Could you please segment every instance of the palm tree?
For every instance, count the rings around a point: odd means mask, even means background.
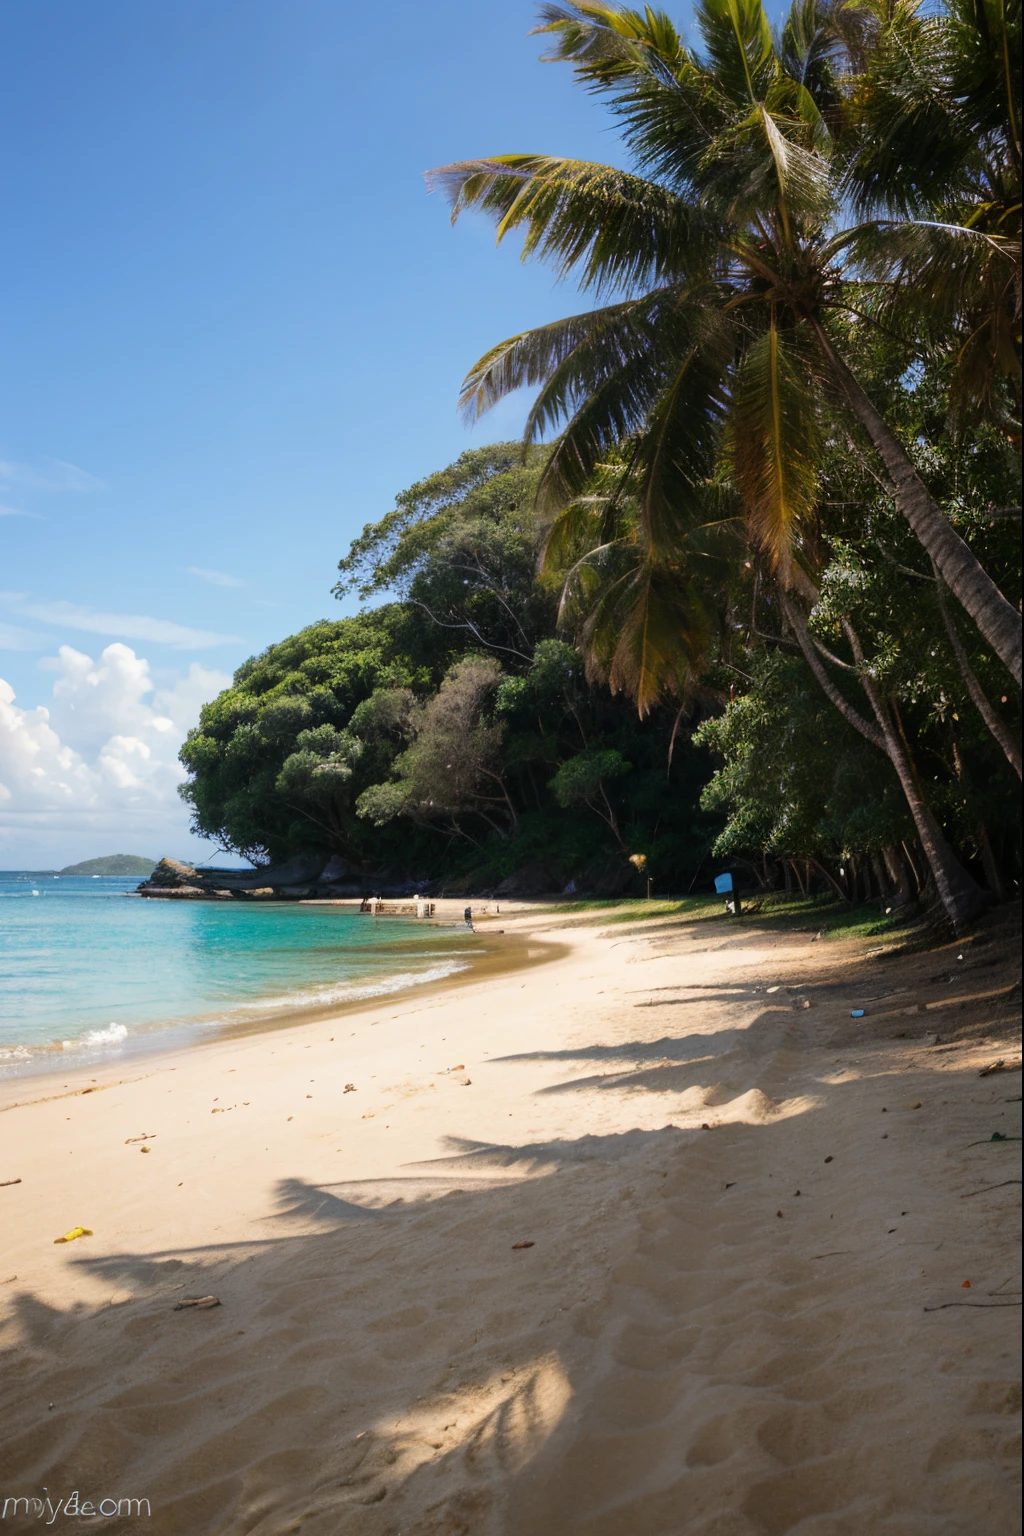
[[[573,544],[585,552],[569,571],[565,603],[576,608],[591,672],[634,694],[643,713],[663,691],[691,692],[715,627],[705,576],[741,508],[747,528],[790,595],[785,606],[802,648],[835,704],[893,762],[944,905],[954,923],[975,912],[981,896],[940,831],[886,703],[860,660],[873,722],[865,719],[830,681],[794,597],[817,598],[799,543],[814,507],[825,400],[837,383],[877,443],[915,532],[924,517],[933,557],[983,589],[1016,621],[1019,675],[1019,619],[934,504],[902,446],[880,417],[834,345],[832,312],[846,303],[847,285],[838,263],[852,239],[827,232],[839,195],[837,32],[808,0],[795,9],[779,42],[773,41],[759,0],[708,0],[699,17],[708,57],[689,55],[666,19],[593,4],[546,8],[546,27],[593,88],[610,94],[647,179],[607,167],[523,155],[469,163],[434,172],[453,195],[454,215],[475,204],[499,218],[499,236],[525,228],[524,255],[546,255],[593,290],[625,293],[594,311],[511,338],[483,357],[465,381],[463,403],[476,414],[522,383],[541,385],[527,428],[528,441],[567,421],[542,477],[541,496],[557,514],[547,552],[557,567]],[[722,482],[723,450],[732,489]]]
[[[898,505],[947,585],[1014,676],[1021,681],[1021,618],[937,506],[904,447],[852,372],[837,342],[836,316],[850,311],[851,252],[883,244],[882,226],[873,219],[871,235],[838,227],[853,164],[865,165],[862,133],[849,149],[842,59],[880,31],[871,14],[837,0],[797,0],[781,35],[774,39],[761,0],[700,0],[697,16],[704,51],[688,50],[664,13],[581,0],[543,6],[541,31],[556,39],[551,57],[571,61],[583,85],[609,100],[638,171],[535,154],[503,155],[446,166],[430,175],[452,198],[453,218],[475,206],[496,218],[499,239],[522,230],[524,259],[536,254],[606,302],[584,313],[506,339],[481,358],[466,378],[461,401],[474,416],[522,385],[540,386],[525,432],[530,441],[563,427],[541,481],[541,496],[556,510],[583,494],[596,468],[616,447],[630,441],[647,551],[656,559],[669,559],[683,508],[707,482],[707,465],[726,445],[750,532],[787,584],[800,581],[799,533],[814,504],[823,415],[830,396],[839,393],[866,432],[881,459]]]
[[[604,465],[589,494],[564,509],[552,522],[545,552],[546,564],[564,579],[560,620],[574,629],[586,659],[588,676],[634,696],[643,715],[666,691],[686,700],[699,692],[699,679],[722,631],[722,595],[729,592],[729,559],[736,560],[736,517],[729,518],[730,493],[711,483],[690,501],[690,523],[677,522],[672,556],[658,555],[647,548],[636,496],[631,496],[629,463]],[[853,657],[852,665],[835,656],[810,632],[805,609],[819,597],[810,575],[794,566],[794,590],[782,590],[780,607],[810,670],[833,705],[862,736],[889,759],[906,801],[940,901],[955,928],[969,921],[985,903],[985,896],[959,861],[929,803],[897,714],[849,617],[842,626]],[[869,712],[865,715],[830,675],[829,667],[841,669],[860,689]]]
[[[955,338],[956,363],[951,391],[955,415],[966,425],[981,411],[999,420],[1019,449],[1021,404],[1021,0],[948,0],[941,15],[928,12],[915,0],[875,10],[848,116],[857,140],[846,177],[851,200],[865,221],[856,232],[856,251],[866,270],[885,283],[887,319],[899,317],[948,348],[951,333]]]

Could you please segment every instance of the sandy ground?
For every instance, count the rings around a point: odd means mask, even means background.
[[[573,920],[533,912],[501,921],[554,947],[546,963],[279,1032],[213,1044],[75,1081],[44,1078],[4,1086],[0,1117],[0,1513],[5,1531],[68,1524],[52,1507],[73,1493],[101,1512],[89,1528],[216,1536],[713,1536],[998,1536],[1019,1530],[1020,1141],[1020,1100],[1020,1071],[978,1076],[990,1061],[1020,1062],[1019,983],[1006,916],[970,943],[903,958],[727,922]],[[120,1498],[148,1499],[151,1514],[105,1516]],[[2,1505],[19,1495],[52,1500],[39,1514]],[[179,1299],[213,1293],[219,1308],[173,1310]],[[53,1239],[78,1224],[94,1235],[60,1246]]]

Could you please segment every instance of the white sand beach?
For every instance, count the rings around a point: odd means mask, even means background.
[[[69,1077],[8,1082],[0,1099],[0,1182],[2,1346],[0,1497],[146,1498],[152,1513],[93,1522],[165,1536],[664,1536],[1006,1536],[1019,1528],[1020,1143],[990,1140],[1020,1135],[1020,1070],[978,1076],[994,1060],[1020,1064],[1019,977],[1004,931],[907,958],[728,921],[555,914],[536,909],[500,918],[538,948],[536,965],[385,1000],[354,1013]],[[210,1295],[219,1307],[174,1309],[182,1299]],[[36,1528],[38,1517],[10,1515],[3,1529]],[[77,1225],[92,1235],[57,1245]]]

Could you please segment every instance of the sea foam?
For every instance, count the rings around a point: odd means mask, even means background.
[[[108,1028],[90,1031],[76,1040],[64,1040],[62,1043],[65,1050],[95,1047],[102,1047],[120,1044],[128,1037],[128,1028],[122,1024],[111,1023]]]

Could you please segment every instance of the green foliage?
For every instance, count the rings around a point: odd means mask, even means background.
[[[588,802],[596,798],[606,784],[628,772],[631,766],[617,750],[589,750],[569,759],[560,766],[550,784],[558,804],[568,807],[582,801]]]
[[[534,503],[544,455],[535,452],[525,457],[520,445],[503,444],[465,452],[454,465],[421,481],[397,497],[396,508],[377,523],[368,525],[339,564],[340,578],[335,590],[339,597],[355,589],[363,599],[385,592],[395,593],[423,613],[436,631],[463,631],[459,637],[447,636],[448,647],[474,645],[528,661],[537,637],[551,626],[554,601],[535,582],[536,547],[539,525]]]
[[[590,748],[562,763],[550,783],[551,790],[560,805],[567,808],[580,804],[584,804],[605,820],[625,852],[615,813],[608,792],[608,787],[631,770],[632,766],[617,749],[596,749]]]
[[[357,617],[312,625],[239,667],[232,686],[202,709],[199,726],[189,734],[180,756],[191,776],[181,792],[192,810],[195,831],[251,858],[282,857],[305,848],[326,846],[335,852],[360,837],[353,804],[368,773],[387,768],[399,745],[389,750],[364,726],[365,738],[346,729],[360,705],[372,712],[370,701],[377,692],[428,687],[438,673],[428,625],[399,605],[389,605]]]
[[[540,31],[618,122],[630,161],[628,170],[530,153],[466,161],[434,173],[458,215],[475,208],[591,295],[599,307],[500,341],[468,373],[461,404],[472,417],[522,386],[536,390],[524,442],[474,450],[400,494],[393,510],[365,529],[339,564],[338,593],[398,600],[340,623],[314,625],[243,666],[182,749],[196,828],[245,853],[277,856],[312,845],[341,854],[361,876],[464,878],[482,886],[526,870],[539,889],[573,878],[591,891],[635,889],[641,854],[657,884],[688,888],[718,860],[744,861],[763,885],[828,883],[836,900],[884,892],[901,903],[936,880],[950,915],[974,909],[963,861],[994,890],[1019,876],[1019,695],[1005,668],[1019,668],[1019,602],[1020,274],[1019,0],[796,1],[775,34],[760,0],[699,0],[695,47],[659,11],[569,0],[542,6]],[[948,585],[979,628],[943,597]]]
[[[835,867],[852,851],[865,852],[913,838],[914,832],[898,782],[887,762],[837,714],[799,656],[780,649],[757,658],[749,691],[732,700],[720,716],[703,724],[695,738],[724,762],[704,791],[703,802],[707,809],[727,811],[728,820],[713,849],[720,856],[816,857]]]
[[[500,758],[505,726],[488,718],[488,707],[503,676],[499,664],[491,658],[468,656],[451,665],[436,693],[414,708],[408,718],[412,742],[394,761],[393,769],[397,784],[374,785],[360,797],[358,812],[379,826],[399,814],[431,823],[442,821],[460,832],[459,817],[474,812],[494,831],[504,830],[499,824],[509,818],[513,828],[517,817],[502,780]]]
[[[706,659],[706,647],[670,643],[673,635],[706,632],[707,608],[678,572],[688,533],[709,521],[707,506],[726,478],[761,561],[786,584],[800,584],[799,562],[813,530],[824,446],[839,396],[871,430],[871,444],[892,479],[900,510],[976,622],[1020,676],[1020,623],[973,551],[949,543],[939,506],[908,463],[898,436],[852,374],[847,317],[868,314],[888,330],[957,358],[950,412],[963,422],[967,405],[993,415],[1020,401],[1020,201],[1019,76],[1008,74],[1003,55],[1019,29],[1019,7],[951,0],[948,11],[926,16],[915,0],[891,8],[797,0],[776,37],[760,0],[700,0],[696,46],[688,46],[663,12],[580,0],[542,6],[540,31],[554,39],[550,58],[571,62],[578,80],[605,102],[622,131],[631,170],[540,155],[504,154],[446,166],[431,175],[450,197],[453,219],[472,208],[493,217],[499,241],[516,232],[525,259],[535,256],[611,303],[500,341],[470,369],[461,399],[472,416],[522,386],[539,386],[525,441],[561,429],[539,483],[541,506],[560,517],[586,497],[617,457],[636,510],[633,562],[624,567],[604,536],[575,578],[590,600],[594,634],[585,640],[593,674],[637,695],[642,710],[668,693],[685,693]],[[857,201],[867,221],[845,223]]]
[[[1019,789],[1007,761],[977,712],[944,628],[933,572],[884,487],[879,486],[856,436],[836,433],[826,444],[813,536],[819,599],[810,613],[810,632],[824,646],[835,686],[851,705],[864,712],[867,703],[847,638],[850,626],[859,639],[869,676],[893,710],[933,809],[951,842],[979,873],[984,835],[1009,878],[1019,877]],[[915,832],[892,767],[830,704],[780,620],[779,594],[752,563],[746,597],[737,607],[751,617],[732,629],[728,660],[748,675],[722,714],[702,726],[696,737],[721,763],[704,794],[704,805],[729,815],[715,850],[754,861],[815,858],[835,874],[855,857],[915,845]],[[952,365],[907,369],[907,351],[876,335],[860,334],[847,343],[935,488],[950,519],[1013,596],[1020,592],[1020,534],[1010,521],[990,515],[1016,495],[1017,461],[1003,434],[991,426],[977,432],[969,449],[948,428],[948,389]],[[971,666],[1011,735],[1020,736],[1020,695],[984,642],[961,626]]]
[[[643,725],[630,704],[589,686],[579,652],[556,633],[557,595],[553,581],[536,574],[546,529],[533,504],[544,455],[523,463],[521,450],[500,446],[475,451],[399,496],[395,511],[365,529],[341,564],[342,585],[357,583],[366,594],[397,590],[404,599],[338,622],[313,625],[239,668],[232,687],[207,706],[181,754],[191,776],[184,790],[198,831],[259,860],[315,848],[339,855],[349,864],[353,882],[452,879],[467,871],[495,884],[528,866],[548,889],[573,879],[622,889],[636,878],[622,854],[643,847],[656,881],[690,882],[718,824],[696,804],[710,767],[704,754],[683,744],[666,768],[674,717],[657,707]]]

